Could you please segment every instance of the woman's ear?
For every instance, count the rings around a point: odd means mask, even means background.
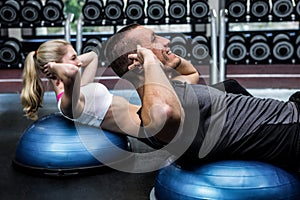
[[[51,79],[52,84],[57,87],[59,86],[61,81],[57,79]]]
[[[55,85],[58,87],[60,83],[60,80],[58,79],[55,80]]]

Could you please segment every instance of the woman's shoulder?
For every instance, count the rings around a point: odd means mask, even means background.
[[[95,89],[99,88],[104,90],[108,90],[106,86],[101,83],[97,82],[90,82],[92,83],[88,83],[84,85],[81,85],[81,90],[91,89]]]

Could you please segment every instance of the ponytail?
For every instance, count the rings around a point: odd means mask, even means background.
[[[42,81],[39,77],[39,73],[44,65],[50,62],[55,62],[60,63],[63,57],[67,52],[67,47],[72,44],[67,41],[59,39],[55,40],[51,40],[41,44],[37,51],[33,51],[28,54],[25,60],[23,72],[23,86],[21,94],[21,101],[25,115],[30,119],[35,120],[39,119],[37,113],[39,108],[42,107],[43,96],[44,94],[44,89]]]
[[[22,76],[23,80],[23,87],[21,93],[21,102],[23,106],[23,110],[28,118],[32,120],[36,120],[39,118],[38,117],[37,113],[39,108],[42,107],[43,96],[44,94],[44,89],[42,81],[39,77],[37,69],[39,68],[39,67],[36,61],[36,52],[32,51],[27,56],[25,60],[23,72]]]

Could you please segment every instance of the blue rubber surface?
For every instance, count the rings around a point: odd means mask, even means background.
[[[280,199],[285,200],[289,199],[300,200],[300,183],[296,176],[272,165],[254,161],[220,161],[203,165],[190,170],[181,169],[181,168],[175,165],[171,165],[161,170],[157,177],[155,185],[155,195],[158,200],[170,199],[175,200],[218,199],[234,200],[263,199]]]

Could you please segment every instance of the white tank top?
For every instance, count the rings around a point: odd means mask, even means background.
[[[101,124],[112,102],[112,98],[113,96],[108,90],[105,86],[100,83],[89,83],[89,84],[82,86],[81,87],[81,91],[84,96],[85,100],[85,104],[84,109],[80,117],[79,117],[75,119],[71,119],[63,114],[60,107],[61,102],[61,98],[59,98],[58,103],[58,108],[62,115],[71,120],[84,124],[97,127],[100,127]]]

